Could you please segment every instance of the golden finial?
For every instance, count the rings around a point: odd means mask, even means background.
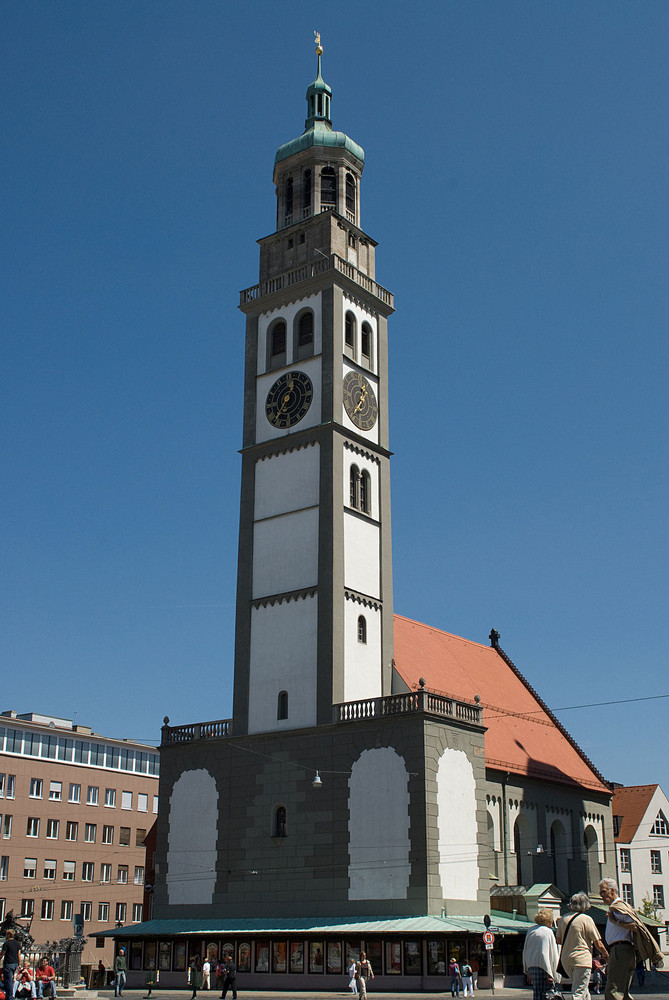
[[[315,41],[316,45],[316,52],[319,56],[323,54],[323,49],[321,43],[321,37],[318,31],[314,30]]]

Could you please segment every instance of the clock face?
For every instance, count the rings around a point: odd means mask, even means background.
[[[362,374],[351,371],[345,376],[343,386],[343,399],[346,412],[353,423],[361,430],[371,430],[376,423],[378,412],[377,400],[372,385]]]
[[[313,397],[313,386],[311,380],[303,371],[291,371],[281,376],[271,387],[266,397],[266,415],[268,420],[273,426],[283,429],[291,427],[303,419],[310,407]]]

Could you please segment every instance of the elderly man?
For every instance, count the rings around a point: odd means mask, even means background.
[[[631,1000],[629,991],[636,963],[636,959],[632,930],[635,920],[628,914],[631,909],[620,897],[617,883],[613,879],[605,878],[599,884],[599,893],[605,905],[609,906],[605,935],[609,956],[605,994],[605,1000]]]

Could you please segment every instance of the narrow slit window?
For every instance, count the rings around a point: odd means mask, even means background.
[[[277,705],[277,720],[284,720],[288,718],[288,693],[285,691],[281,691],[278,696]]]
[[[359,615],[357,622],[357,638],[359,643],[366,644],[367,640],[367,625],[365,617],[363,615]]]

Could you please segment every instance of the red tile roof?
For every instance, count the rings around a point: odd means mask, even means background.
[[[477,693],[481,698],[484,725],[488,727],[485,737],[486,763],[488,767],[541,779],[582,786],[591,791],[611,793],[605,780],[501,649],[483,645],[400,616],[394,615],[394,648],[395,668],[411,690],[418,689],[420,677],[425,678],[427,689],[471,703]]]
[[[637,831],[652,797],[658,787],[658,784],[622,787],[615,789],[612,804],[613,815],[622,817],[618,833],[615,837],[616,842],[626,844],[630,843]]]

